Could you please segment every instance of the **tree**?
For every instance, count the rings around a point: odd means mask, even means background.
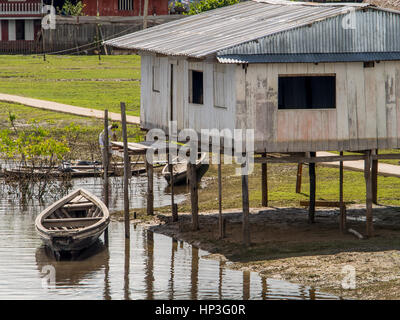
[[[241,1],[239,0],[202,0],[200,1],[191,3],[187,15],[193,15],[218,8],[227,6],[239,3]]]

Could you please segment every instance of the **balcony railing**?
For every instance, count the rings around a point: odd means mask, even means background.
[[[24,15],[41,14],[42,12],[42,4],[40,3],[4,3],[0,4],[0,15]]]

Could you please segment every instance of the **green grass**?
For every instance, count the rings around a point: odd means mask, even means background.
[[[126,102],[127,115],[139,115],[140,99],[140,57],[131,55],[125,56],[103,56],[100,62],[97,56],[46,56],[46,62],[42,56],[1,56],[0,63],[0,92],[74,105],[102,110],[107,109],[111,112],[120,112],[119,102]]]
[[[16,127],[25,128],[33,121],[45,127],[50,129],[51,136],[57,139],[64,136],[69,137],[68,141],[71,152],[67,155],[67,159],[91,159],[92,157],[97,160],[101,160],[101,154],[98,142],[98,137],[104,126],[103,120],[92,118],[83,117],[34,108],[16,104],[0,102],[0,125],[1,129],[11,128],[9,117],[9,113],[16,115]],[[128,140],[134,142],[143,141],[143,134],[138,125],[127,125],[128,136]],[[116,132],[117,136],[117,140],[122,141],[122,129],[120,125]],[[65,127],[70,127],[73,124],[76,128],[75,132],[71,132]]]

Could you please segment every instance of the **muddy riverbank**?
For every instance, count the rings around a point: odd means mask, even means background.
[[[311,225],[307,223],[307,210],[300,208],[267,208],[252,210],[250,216],[252,245],[247,249],[241,245],[242,228],[240,210],[230,210],[224,213],[227,222],[225,239],[218,240],[218,214],[213,211],[200,214],[200,231],[191,231],[191,216],[187,213],[180,213],[179,222],[173,224],[169,215],[164,213],[134,221],[142,221],[150,230],[187,242],[211,253],[208,258],[225,261],[231,269],[254,271],[267,278],[280,279],[315,287],[325,292],[351,299],[400,299],[400,207],[376,206],[374,211],[375,237],[361,240],[349,233],[341,234],[338,228],[338,210],[322,209],[317,211],[316,223]],[[348,210],[348,227],[364,234],[365,226],[365,211],[362,205],[353,205]],[[350,267],[355,269],[356,289],[342,289],[342,281],[346,275],[343,270]]]

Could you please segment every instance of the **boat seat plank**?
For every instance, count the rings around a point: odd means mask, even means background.
[[[78,228],[84,228],[88,226],[92,225],[96,223],[102,219],[102,217],[92,217],[90,218],[75,218],[53,219],[44,219],[43,222],[43,226],[48,229],[52,231],[52,228],[63,228],[70,227],[75,229]]]

